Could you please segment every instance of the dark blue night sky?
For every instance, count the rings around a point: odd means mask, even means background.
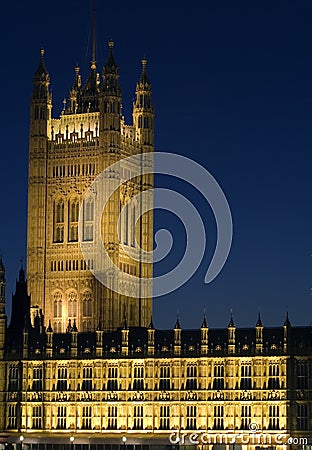
[[[236,326],[254,326],[260,307],[264,326],[281,325],[288,310],[292,324],[307,325],[312,321],[312,206],[312,163],[312,6],[310,1],[223,1],[191,2],[184,6],[179,2],[105,2],[98,0],[97,11],[98,66],[103,66],[107,52],[107,42],[111,37],[115,42],[115,56],[120,68],[124,113],[127,123],[131,121],[131,105],[143,55],[148,58],[148,73],[153,85],[153,96],[156,114],[156,150],[179,153],[193,159],[208,169],[218,181],[227,196],[233,216],[234,238],[230,256],[220,275],[211,284],[205,285],[204,278],[215,243],[215,223],[209,207],[195,190],[165,177],[156,177],[157,184],[184,192],[202,213],[208,233],[208,242],[204,260],[195,276],[179,290],[154,302],[154,323],[159,328],[172,327],[178,310],[182,327],[193,328],[200,326],[205,307],[210,328],[227,326],[232,307]],[[31,95],[33,74],[38,64],[40,46],[46,49],[45,62],[50,73],[53,98],[53,116],[58,115],[74,79],[74,67],[78,62],[86,79],[90,58],[88,46],[91,18],[91,0],[80,2],[70,0],[47,3],[36,0],[31,2],[6,2],[2,5],[1,24],[1,158],[0,181],[1,197],[0,246],[7,271],[7,300],[11,296],[22,256],[25,261],[29,100]],[[169,228],[175,236],[175,247],[167,259],[155,267],[156,273],[162,273],[177,262],[183,253],[185,234],[181,223],[169,213],[155,212],[155,228]]]

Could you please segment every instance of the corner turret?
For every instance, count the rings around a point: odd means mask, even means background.
[[[144,57],[142,63],[142,72],[136,87],[136,96],[133,108],[133,122],[136,132],[136,139],[140,144],[144,146],[144,151],[147,152],[152,150],[154,143],[154,110],[152,102],[152,87],[147,75],[146,69],[147,61]]]

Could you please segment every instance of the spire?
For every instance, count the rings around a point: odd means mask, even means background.
[[[40,58],[38,67],[35,73],[35,78],[43,78],[46,76],[48,76],[48,74],[47,70],[45,66],[44,59],[45,50],[42,47],[40,50]]]
[[[207,323],[206,316],[206,312],[204,308],[204,313],[203,320],[201,328],[208,328]]]
[[[151,318],[150,323],[148,328],[150,329],[154,329],[153,319],[151,315]]]
[[[175,325],[174,329],[181,329],[180,323],[179,320],[179,314],[177,314],[176,324]]]
[[[263,326],[261,318],[260,311],[259,309],[258,315],[258,319],[256,325],[256,327],[263,327]]]
[[[151,86],[151,84],[148,78],[146,71],[147,59],[144,57],[142,60],[142,71],[141,76],[139,82],[139,84],[144,85],[145,88],[150,88]]]
[[[114,42],[113,40],[109,40],[108,44],[109,50],[109,55],[107,60],[105,66],[106,69],[111,68],[117,68],[117,65],[114,58],[113,54]]]
[[[108,43],[109,49],[109,54],[106,62],[103,69],[103,87],[104,93],[109,95],[116,96],[120,96],[121,93],[118,80],[119,78],[119,70],[118,66],[115,61],[113,53],[114,43],[111,39]]]
[[[91,68],[92,70],[96,70],[96,0],[93,0],[93,5],[92,24],[92,51]]]
[[[73,325],[71,329],[72,332],[78,332],[78,331],[76,323],[76,319],[74,319]]]
[[[228,327],[235,327],[234,321],[233,318],[233,313],[231,309],[231,312],[230,321]]]
[[[50,333],[54,332],[53,331],[51,324],[51,320],[49,320],[49,323],[46,331]]]
[[[19,280],[18,278],[19,283],[25,283],[26,279],[25,276],[25,272],[23,266],[23,261],[21,258],[20,263],[21,261],[21,267],[19,273]]]
[[[289,315],[287,311],[285,321],[284,323],[284,327],[291,327],[291,322],[290,324]]]

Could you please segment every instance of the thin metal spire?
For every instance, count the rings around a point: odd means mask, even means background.
[[[91,69],[96,69],[96,0],[93,0],[93,5],[92,24],[92,52]]]

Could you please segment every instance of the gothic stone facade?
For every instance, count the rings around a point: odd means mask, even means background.
[[[40,309],[55,331],[65,332],[69,318],[83,331],[94,331],[100,320],[105,330],[114,330],[126,320],[130,326],[148,326],[152,311],[151,287],[138,296],[136,286],[140,278],[152,278],[152,264],[143,262],[135,248],[135,239],[144,250],[152,250],[153,228],[153,210],[144,214],[135,226],[135,206],[126,210],[124,222],[120,224],[121,246],[118,234],[118,220],[121,210],[133,196],[153,186],[153,175],[140,175],[125,183],[126,176],[134,169],[124,164],[115,178],[120,186],[108,201],[104,211],[97,210],[96,196],[87,191],[91,184],[99,174],[114,163],[133,155],[152,154],[154,145],[154,115],[151,97],[151,85],[146,73],[146,60],[142,61],[142,73],[136,88],[136,96],[133,106],[133,125],[126,125],[122,113],[122,101],[119,83],[119,71],[113,55],[113,43],[109,42],[109,58],[102,71],[102,77],[97,71],[96,62],[92,61],[90,75],[83,86],[79,68],[75,69],[75,80],[69,96],[69,103],[64,102],[64,108],[59,118],[52,118],[52,99],[50,91],[50,78],[44,63],[44,53],[42,49],[39,66],[34,76],[34,87],[31,100],[30,117],[27,266],[27,279],[34,314]],[[95,263],[92,256],[85,261],[79,244],[78,227],[80,210],[83,217],[82,241],[93,246],[95,226],[102,217],[101,233],[105,249],[117,269],[107,270],[106,288],[90,273]],[[123,283],[122,276],[115,272],[119,270],[132,276],[135,281],[129,284],[126,295],[117,293],[116,283]],[[138,160],[134,173],[140,173],[142,161]]]
[[[75,326],[69,327],[65,333],[54,333],[50,325],[45,328],[42,315],[38,314],[32,326],[29,314],[24,324],[19,319],[30,303],[24,273],[21,269],[13,302],[14,308],[9,328],[5,329],[5,319],[1,318],[1,336],[5,335],[5,348],[1,347],[1,378],[0,424],[2,441],[16,446],[23,435],[23,447],[40,450],[70,448],[70,438],[78,450],[132,448],[174,448],[179,434],[180,445],[203,446],[210,449],[216,444],[222,444],[224,449],[234,448],[232,438],[236,436],[235,448],[248,449],[267,448],[284,449],[288,439],[293,438],[291,448],[308,448],[312,429],[311,409],[312,327],[292,327],[287,317],[283,327],[269,328],[263,327],[260,316],[254,328],[236,328],[232,317],[226,329],[209,329],[205,317],[199,330],[182,330],[178,320],[173,330],[156,330],[151,322],[149,327],[130,327],[126,325],[114,331],[79,332]],[[199,440],[197,445],[191,439]]]

